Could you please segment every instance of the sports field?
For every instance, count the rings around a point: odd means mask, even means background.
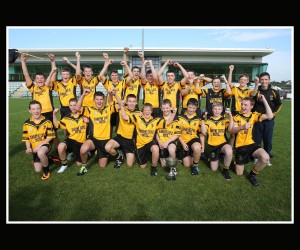
[[[69,168],[62,174],[58,174],[59,163],[50,166],[51,176],[48,181],[41,181],[41,173],[35,173],[32,163],[32,156],[25,153],[25,144],[21,141],[22,135],[22,126],[25,120],[29,118],[28,105],[30,99],[9,99],[8,150],[7,172],[8,176],[7,195],[8,222],[126,222],[169,222],[173,221],[186,223],[191,222],[205,223],[216,222],[243,222],[247,223],[256,222],[268,223],[273,222],[291,223],[293,219],[293,199],[291,129],[291,101],[284,100],[281,110],[276,117],[272,151],[275,157],[271,159],[272,166],[264,169],[258,176],[260,183],[258,187],[252,186],[247,178],[247,174],[252,167],[252,163],[246,164],[244,176],[238,177],[232,168],[230,172],[232,180],[227,182],[220,171],[214,173],[210,170],[208,162],[200,161],[199,166],[200,176],[192,176],[190,170],[180,165],[177,168],[178,175],[175,181],[166,181],[167,172],[159,166],[157,177],[150,177],[150,165],[145,169],[140,169],[137,164],[130,168],[123,164],[120,169],[113,169],[113,161],[104,169],[100,169],[94,157],[90,163],[92,168],[83,176],[77,177],[78,167],[74,164],[69,164]],[[60,106],[55,99],[55,108]],[[62,139],[61,131],[58,136]]]

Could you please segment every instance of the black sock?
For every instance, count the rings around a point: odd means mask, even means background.
[[[156,168],[158,166],[153,166],[151,163],[151,168]]]
[[[228,172],[229,169],[223,168],[223,172]]]
[[[257,175],[257,173],[255,173],[252,169],[250,172],[250,175]]]
[[[50,172],[49,166],[45,167],[43,167],[43,171],[45,175],[46,174]]]

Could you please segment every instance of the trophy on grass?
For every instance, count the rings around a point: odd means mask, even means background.
[[[170,168],[170,171],[166,177],[167,180],[176,180],[176,177],[175,177],[177,174],[176,168],[178,161],[177,159],[172,157],[168,157],[167,159],[166,157],[166,166]]]

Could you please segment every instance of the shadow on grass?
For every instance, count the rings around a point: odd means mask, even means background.
[[[55,208],[52,203],[52,191],[51,184],[45,183],[40,183],[46,185],[40,185],[37,187],[33,187],[33,185],[23,187],[12,195],[9,196],[9,221],[49,221],[53,220]]]

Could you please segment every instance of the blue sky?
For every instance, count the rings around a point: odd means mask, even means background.
[[[186,48],[268,48],[275,49],[275,52],[263,58],[263,62],[269,63],[268,70],[272,80],[276,81],[293,80],[293,40],[294,38],[292,26],[273,27],[236,27],[232,26],[218,27],[118,27],[50,27],[25,27],[7,26],[7,47],[19,49],[48,48],[116,48],[131,47],[142,48],[142,28],[144,31],[144,48],[152,47],[173,48],[175,47]]]

